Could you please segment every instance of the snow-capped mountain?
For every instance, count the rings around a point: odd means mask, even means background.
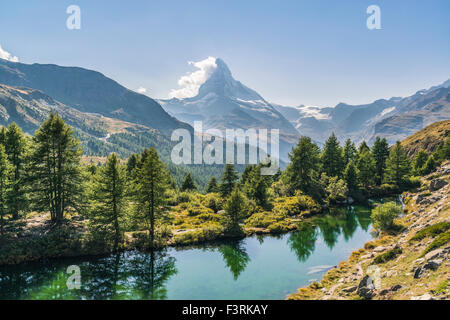
[[[358,143],[365,140],[370,143],[374,141],[377,136],[386,137],[389,143],[394,143],[423,128],[432,122],[450,119],[450,79],[441,84],[419,91],[413,95],[404,98],[394,97],[388,100],[384,99],[377,100],[369,104],[359,105],[352,105],[340,103],[333,108],[319,107],[307,107],[302,105],[298,107],[290,107],[274,105],[291,123],[298,130],[300,134],[308,136],[319,142],[325,141],[333,131],[341,141],[350,138]]]
[[[280,157],[286,159],[291,148],[297,141],[299,134],[292,124],[271,104],[264,99],[260,94],[234,79],[231,72],[223,60],[215,59],[209,68],[203,83],[201,83],[196,94],[191,97],[158,100],[164,109],[179,120],[193,125],[194,121],[203,121],[203,129],[215,128],[220,130],[229,129],[280,129]],[[192,83],[194,81],[186,80],[186,82]]]

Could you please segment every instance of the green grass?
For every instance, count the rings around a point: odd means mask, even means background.
[[[411,241],[418,241],[423,239],[427,237],[431,237],[436,236],[443,233],[450,229],[450,222],[441,222],[425,228],[417,232],[410,240]]]
[[[447,289],[449,284],[448,280],[444,280],[435,288],[437,289],[431,290],[432,293],[436,295],[441,293],[445,293]]]
[[[423,254],[424,255],[429,252],[442,246],[450,242],[450,231],[446,231],[448,232],[442,233],[425,249],[425,250]]]
[[[373,261],[373,264],[381,264],[394,259],[397,255],[402,253],[402,249],[397,247],[377,256]]]

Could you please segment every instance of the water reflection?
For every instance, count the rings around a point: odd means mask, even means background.
[[[221,253],[226,265],[231,272],[235,280],[237,280],[239,276],[245,269],[250,260],[250,258],[244,248],[242,242],[236,242],[234,243],[220,246],[217,250]]]
[[[0,267],[0,299],[95,299],[99,300],[114,299],[167,299],[166,283],[177,271],[175,264],[175,258],[168,256],[165,251],[144,253],[134,252],[122,253],[100,258],[96,258],[85,261],[71,259],[55,260],[45,263],[38,263],[16,267]],[[68,290],[66,282],[69,276],[66,271],[68,265],[78,265],[81,270],[81,289]]]
[[[314,217],[309,221],[299,222],[298,231],[291,234],[288,239],[288,243],[291,249],[296,255],[299,262],[305,262],[315,250],[315,244],[320,234],[328,248],[333,249],[339,240],[339,236],[342,234],[345,241],[351,240],[359,225],[366,232],[371,225],[370,214],[370,208],[358,207],[356,211],[354,207],[348,207],[350,208],[333,210],[330,214]]]

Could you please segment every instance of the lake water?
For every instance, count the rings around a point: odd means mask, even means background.
[[[219,242],[202,246],[178,248],[169,248],[163,251],[145,253],[134,251],[103,257],[95,257],[71,259],[56,259],[40,262],[23,264],[16,266],[0,267],[0,299],[284,299],[300,287],[308,285],[311,281],[320,280],[328,270],[349,257],[352,251],[362,247],[364,243],[372,239],[371,233],[370,209],[365,207],[357,207],[313,218],[308,222],[301,222],[300,231],[278,236],[255,236],[237,241]],[[67,273],[67,268],[72,265],[79,266],[81,275],[81,289],[68,289],[67,282],[71,273]]]

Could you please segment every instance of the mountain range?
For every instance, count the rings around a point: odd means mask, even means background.
[[[275,105],[278,111],[291,121],[292,125],[303,135],[309,136],[318,142],[324,142],[333,131],[341,141],[350,138],[356,142],[366,141],[371,145],[377,136],[384,137],[392,144],[420,130],[433,122],[450,119],[450,79],[437,86],[434,86],[427,90],[421,90],[410,96],[404,98],[396,97],[389,99],[380,99],[368,104],[358,105],[352,105],[340,103],[333,108],[314,107],[301,105],[297,107],[290,107]]]
[[[172,145],[170,135],[173,130],[183,128],[193,131],[192,126],[195,120],[203,121],[203,129],[280,129],[280,160],[288,160],[288,153],[302,135],[309,136],[321,145],[333,131],[342,142],[346,137],[358,142],[365,140],[370,144],[378,136],[386,137],[391,144],[408,136],[433,122],[450,119],[450,80],[426,90],[421,90],[408,97],[397,97],[377,100],[369,104],[355,105],[340,103],[334,107],[303,106],[291,107],[268,102],[258,93],[235,79],[223,59],[215,59],[215,68],[199,87],[197,93],[191,97],[157,100],[130,90],[98,72],[77,67],[64,67],[48,64],[26,64],[0,59],[0,124],[6,125],[15,121],[31,135],[51,111],[59,113],[72,126],[82,142],[86,154],[102,156],[114,151],[124,157],[154,145],[168,159]]]

